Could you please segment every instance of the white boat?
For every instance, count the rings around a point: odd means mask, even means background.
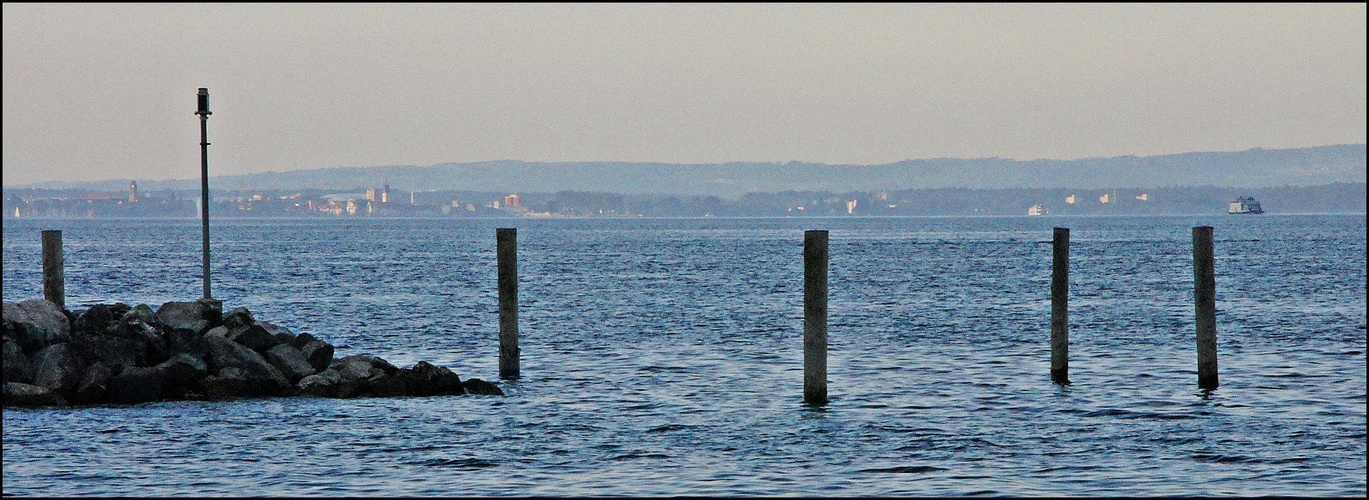
[[[1252,197],[1239,197],[1234,201],[1229,204],[1228,214],[1262,214],[1264,211],[1259,202]]]
[[[1041,204],[1035,204],[1028,208],[1027,215],[1032,216],[1038,216],[1045,215],[1049,213],[1047,209]]]

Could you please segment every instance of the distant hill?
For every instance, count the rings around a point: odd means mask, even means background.
[[[815,163],[757,163],[687,164],[608,162],[527,162],[512,160],[420,166],[411,165],[331,168],[211,177],[211,187],[233,189],[353,189],[387,184],[404,191],[455,190],[520,192],[594,191],[630,194],[709,195],[734,198],[749,192],[898,190],[952,188],[983,189],[1024,188],[1147,188],[1197,186],[1256,188],[1366,182],[1366,144],[1353,144],[1273,150],[1256,149],[1234,152],[1199,152],[1145,157],[1129,156],[1067,160],[1015,160],[999,158],[906,160],[883,165],[835,165]],[[94,182],[49,182],[25,187],[123,190],[130,179]],[[137,180],[142,190],[199,189],[199,179],[166,181]]]

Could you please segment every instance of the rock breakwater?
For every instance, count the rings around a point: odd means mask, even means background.
[[[463,380],[451,370],[422,361],[409,368],[398,368],[378,356],[356,355],[334,358],[334,346],[307,333],[295,334],[287,328],[256,319],[242,306],[224,314],[221,301],[206,298],[191,302],[167,302],[154,311],[149,305],[98,304],[84,310],[70,311],[47,300],[35,299],[3,304],[3,406],[53,406],[139,403],[169,400],[211,400],[308,395],[335,398],[458,395],[504,395],[497,385],[475,378]]]

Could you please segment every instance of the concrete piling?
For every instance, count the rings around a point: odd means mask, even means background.
[[[1051,290],[1051,313],[1050,317],[1051,333],[1051,365],[1050,372],[1052,381],[1057,384],[1069,384],[1068,373],[1068,354],[1069,348],[1068,325],[1069,253],[1069,229],[1057,227],[1054,231],[1053,242],[1053,260]]]
[[[520,357],[518,323],[518,285],[516,228],[498,228],[496,232],[497,248],[498,300],[500,333],[499,376],[503,379],[517,379],[520,375]]]
[[[820,406],[827,404],[827,347],[828,285],[827,281],[828,263],[828,230],[809,230],[805,232],[804,247],[804,400],[808,405]]]
[[[43,230],[41,234],[42,250],[43,290],[45,299],[56,304],[61,307],[65,307],[64,278],[64,261],[62,235],[61,230]]]
[[[1216,346],[1216,315],[1215,298],[1216,290],[1214,264],[1213,235],[1213,228],[1208,226],[1192,227],[1193,256],[1194,260],[1194,293],[1199,387],[1203,389],[1214,389],[1218,387],[1218,366]]]

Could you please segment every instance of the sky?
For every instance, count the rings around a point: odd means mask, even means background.
[[[416,165],[502,160],[697,163],[802,161],[835,164],[879,164],[925,158],[1063,159],[1366,143],[1366,4],[48,4],[3,3],[3,185],[14,186],[46,181],[197,179],[201,175],[196,90],[210,90],[209,165],[211,176],[348,166]]]

